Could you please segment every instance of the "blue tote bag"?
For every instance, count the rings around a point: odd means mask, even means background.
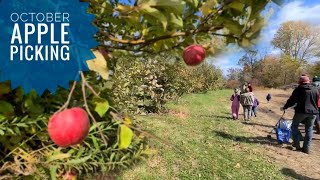
[[[283,119],[280,119],[276,129],[276,134],[278,142],[283,143],[288,143],[290,139],[291,135],[291,123]]]

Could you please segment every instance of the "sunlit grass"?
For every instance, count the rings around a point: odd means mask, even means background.
[[[277,166],[260,152],[261,146],[244,141],[236,141],[235,137],[239,136],[248,137],[252,136],[251,134],[244,132],[242,124],[238,121],[233,121],[229,119],[230,115],[229,111],[230,107],[229,98],[232,92],[228,90],[223,90],[202,94],[187,95],[177,102],[171,102],[168,106],[170,113],[162,115],[151,115],[138,117],[145,129],[175,145],[179,150],[160,143],[152,138],[149,143],[157,152],[145,162],[143,162],[123,172],[119,178],[120,179],[189,179],[284,179]]]

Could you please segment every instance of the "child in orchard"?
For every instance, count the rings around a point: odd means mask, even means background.
[[[252,111],[251,116],[253,116],[257,117],[257,115],[256,110],[259,105],[259,101],[258,101],[257,97],[254,97],[254,101],[252,107]]]
[[[238,119],[239,112],[240,102],[240,93],[239,95],[240,90],[237,88],[234,89],[234,94],[232,95],[230,99],[232,102],[231,108],[232,112],[232,117],[234,120]]]

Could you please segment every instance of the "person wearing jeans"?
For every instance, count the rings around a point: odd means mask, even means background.
[[[294,115],[292,124],[291,128],[292,132],[292,136],[294,140],[294,145],[299,151],[299,149],[306,153],[309,153],[310,149],[311,140],[313,135],[313,125],[318,115],[297,113],[297,114]],[[298,129],[299,125],[302,121],[305,121],[305,134],[303,146],[303,149],[300,148],[300,141],[302,137],[301,134],[300,130]]]
[[[259,107],[259,102],[257,98],[255,97],[254,96],[254,101],[252,107],[252,111],[251,116],[253,116],[257,117],[257,111],[256,113],[257,109],[258,105]]]
[[[302,75],[299,80],[299,86],[294,90],[284,106],[280,110],[284,110],[295,105],[295,113],[291,127],[293,142],[293,146],[296,147],[296,150],[301,151],[308,154],[310,153],[310,149],[313,133],[313,125],[319,113],[318,106],[319,93],[317,88],[310,84],[309,76]],[[300,123],[304,122],[305,128],[306,133],[304,139],[303,147],[301,149],[300,143],[301,133],[298,128]]]
[[[244,93],[240,95],[240,102],[243,107],[244,113],[244,120],[246,121],[250,121],[251,114],[253,102],[254,101],[254,97],[252,92],[249,92],[249,88],[245,88]]]
[[[250,105],[243,105],[244,115],[244,119],[245,121],[249,121],[252,119],[250,119],[252,111],[252,106]]]

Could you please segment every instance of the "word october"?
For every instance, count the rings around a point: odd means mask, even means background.
[[[69,19],[69,13],[22,13],[20,14],[16,13],[12,13],[10,17],[11,21],[14,22],[14,26],[12,35],[11,39],[10,54],[10,60],[19,59],[21,61],[25,60],[30,61],[34,60],[49,61],[58,60],[69,61],[70,57],[69,46],[67,45],[71,43],[67,40],[68,32],[66,29],[66,27],[70,26]],[[48,37],[50,32],[50,45],[43,45],[43,38]],[[20,32],[21,26],[24,26],[24,32]],[[54,37],[60,30],[60,37]],[[37,43],[30,43],[30,41],[34,42],[36,37]],[[24,37],[23,39],[22,34]]]

